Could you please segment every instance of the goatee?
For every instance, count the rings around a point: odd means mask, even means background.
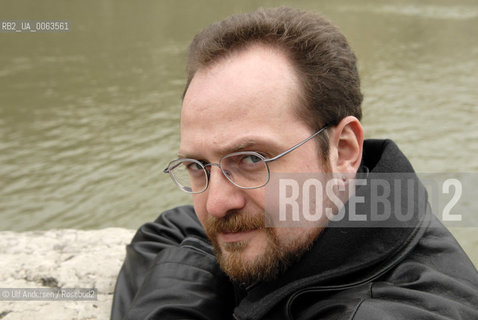
[[[232,281],[239,283],[249,284],[261,281],[270,281],[275,279],[282,273],[292,264],[298,261],[309,248],[320,232],[320,229],[310,229],[311,232],[306,235],[305,238],[300,236],[296,239],[286,242],[279,239],[274,228],[265,228],[265,214],[258,214],[251,216],[242,213],[234,212],[228,214],[220,219],[209,216],[205,224],[205,230],[214,247],[217,259],[222,270],[229,276]],[[259,255],[253,260],[248,260],[244,258],[244,251],[248,246],[255,245],[248,240],[233,242],[223,243],[222,248],[218,241],[218,235],[221,233],[242,232],[251,231],[254,230],[265,233],[267,242],[263,253]]]

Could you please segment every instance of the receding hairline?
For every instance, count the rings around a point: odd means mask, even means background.
[[[289,107],[291,111],[297,118],[299,120],[303,122],[307,125],[307,122],[302,120],[301,106],[307,103],[305,95],[305,89],[303,81],[301,79],[301,74],[299,68],[295,65],[290,53],[287,49],[277,43],[255,40],[227,51],[225,54],[213,60],[197,69],[186,87],[182,97],[183,103],[190,85],[198,72],[206,71],[220,65],[229,59],[235,59],[241,55],[253,50],[257,49],[261,50],[262,49],[272,52],[283,59],[285,63],[285,67],[290,70],[292,77],[291,81],[294,83],[294,90],[293,90]]]
[[[194,68],[192,73],[188,75],[191,78],[188,78],[182,96],[183,101],[189,86],[198,71],[205,71],[218,65],[225,61],[255,48],[267,49],[278,54],[283,56],[287,61],[288,66],[290,66],[293,72],[302,93],[303,89],[303,85],[300,76],[299,68],[295,64],[291,54],[290,50],[283,45],[279,43],[262,39],[254,39],[230,48],[226,51],[212,59],[198,65]]]

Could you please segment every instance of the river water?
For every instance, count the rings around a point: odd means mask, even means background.
[[[192,201],[190,197],[176,190],[162,170],[175,155],[179,141],[178,123],[184,79],[184,59],[186,47],[194,34],[211,22],[235,13],[250,11],[260,6],[275,6],[288,1],[216,1],[172,0],[132,2],[128,1],[36,1],[0,2],[0,20],[70,21],[71,31],[61,33],[0,33],[0,229],[17,231],[58,228],[100,228],[113,226],[135,228],[153,219],[163,210]],[[348,38],[358,57],[364,95],[364,125],[367,137],[394,139],[408,156],[417,172],[453,172],[459,174],[478,171],[478,89],[478,3],[474,1],[314,1],[289,1],[295,7],[320,11],[336,23]],[[452,230],[474,261],[478,263],[478,223],[473,227]]]

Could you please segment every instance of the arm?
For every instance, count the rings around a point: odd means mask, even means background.
[[[136,234],[131,244],[127,246],[127,254],[117,280],[113,303],[111,319],[153,319],[157,318],[174,319],[178,318],[199,319],[224,319],[232,315],[233,299],[232,287],[226,275],[220,270],[208,240],[191,206],[184,206],[167,211],[161,214],[155,222],[143,225]]]

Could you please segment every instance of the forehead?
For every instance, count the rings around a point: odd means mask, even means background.
[[[181,140],[180,153],[193,153],[206,152],[223,153],[225,149],[230,149],[230,145],[239,145],[247,140],[252,141],[262,140],[272,142],[278,140],[284,140],[290,130],[295,131],[306,126],[298,119],[295,109],[298,105],[300,89],[300,84],[293,66],[285,55],[279,49],[258,45],[249,48],[232,54],[205,68],[198,70],[191,82],[184,98],[181,119]]]

